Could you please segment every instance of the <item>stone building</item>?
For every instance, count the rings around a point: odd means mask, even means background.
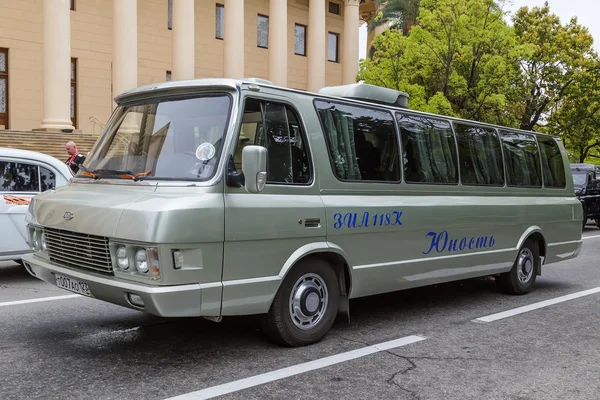
[[[358,67],[359,25],[374,15],[374,0],[40,0],[1,0],[0,5],[0,129],[53,131],[99,133],[114,108],[113,98],[127,89],[162,81],[211,77],[256,77],[272,80],[275,84],[303,90],[316,91],[324,86],[354,83]]]

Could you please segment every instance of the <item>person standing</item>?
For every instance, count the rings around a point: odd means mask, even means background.
[[[77,149],[76,145],[73,141],[69,141],[65,146],[65,150],[66,150],[70,157],[66,162],[67,165],[71,170],[74,175],[78,172],[80,165],[84,162],[85,158]]]

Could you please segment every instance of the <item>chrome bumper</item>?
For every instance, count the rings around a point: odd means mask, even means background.
[[[200,284],[191,284],[172,286],[153,286],[132,282],[126,282],[110,277],[105,277],[77,271],[52,264],[30,253],[22,257],[25,268],[34,277],[56,286],[56,273],[74,280],[85,282],[88,286],[93,298],[133,309],[162,317],[185,317],[215,315],[214,312],[206,314],[207,309],[202,307],[202,295],[203,289]],[[140,296],[143,301],[143,307],[132,304],[128,297],[128,293]],[[209,285],[213,288],[217,285]]]

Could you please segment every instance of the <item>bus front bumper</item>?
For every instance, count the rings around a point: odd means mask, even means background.
[[[89,297],[162,317],[185,317],[215,315],[214,313],[207,313],[206,304],[202,307],[202,284],[191,284],[172,286],[156,286],[146,285],[135,282],[128,282],[109,276],[101,276],[58,266],[48,262],[32,254],[21,257],[25,267],[32,276],[58,287],[79,294],[83,297]],[[69,290],[64,286],[70,286]]]

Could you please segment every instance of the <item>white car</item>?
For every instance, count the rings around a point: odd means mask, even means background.
[[[0,261],[13,260],[20,263],[21,256],[31,252],[30,248],[27,242],[27,234],[25,217],[31,198],[41,192],[61,186],[67,183],[72,176],[70,168],[62,161],[46,154],[32,151],[0,147]]]

